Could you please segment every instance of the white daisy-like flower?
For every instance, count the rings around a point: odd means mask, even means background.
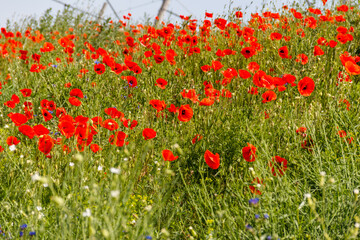
[[[82,213],[83,217],[90,217],[91,215],[91,210],[88,208],[86,208],[85,212]]]
[[[103,168],[100,164],[97,169],[98,171],[102,171],[103,169]]]
[[[120,192],[119,190],[114,190],[110,192],[110,193],[113,198],[117,198],[119,196]]]
[[[116,174],[120,174],[120,169],[114,168],[110,168],[110,172]]]
[[[15,151],[16,150],[16,146],[13,144],[14,145],[10,145],[9,148],[10,151]]]
[[[72,163],[71,161],[69,164],[70,167],[73,167],[74,165],[73,161]]]
[[[39,176],[38,172],[35,172],[31,177],[33,181],[38,181],[40,178],[40,174]]]

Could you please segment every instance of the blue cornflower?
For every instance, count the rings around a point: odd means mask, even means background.
[[[264,214],[264,218],[267,219],[269,219],[269,215],[268,214]]]
[[[259,202],[259,198],[254,198],[252,199],[251,199],[248,201],[250,205],[257,205]]]
[[[29,231],[29,236],[35,236],[36,234],[36,232],[34,231],[30,232]]]
[[[251,230],[253,228],[250,224],[246,224],[245,226],[247,230]]]
[[[20,230],[19,236],[22,237],[24,233],[21,231]]]
[[[27,224],[24,224],[19,227],[23,230],[26,228],[27,228]]]
[[[272,238],[273,237],[269,236],[265,239],[267,240],[271,240]]]
[[[145,239],[147,239],[151,240],[153,238],[150,236],[145,236]]]
[[[255,214],[255,219],[259,219],[260,217],[260,215],[259,214]]]
[[[96,64],[99,64],[100,62],[96,60],[95,61],[94,63]]]
[[[59,66],[55,65],[52,65],[52,67],[57,68]]]
[[[53,114],[54,111],[48,110],[49,113]]]

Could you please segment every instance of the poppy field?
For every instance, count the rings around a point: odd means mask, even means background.
[[[29,20],[25,27],[14,23],[0,29],[0,239],[313,239],[357,239],[360,226],[360,132],[360,8],[354,3],[333,5],[323,0],[320,8],[284,6],[276,10],[253,13],[248,21],[243,20],[244,10],[234,8],[222,17],[206,12],[201,20],[182,15],[177,23],[137,24],[129,13],[120,20],[92,21],[68,8],[54,16],[47,12],[38,20]]]

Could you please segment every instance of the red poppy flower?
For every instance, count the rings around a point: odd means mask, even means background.
[[[70,104],[74,106],[79,106],[83,103],[75,97],[70,97],[69,100]]]
[[[23,125],[19,127],[19,133],[20,131],[23,135],[27,136],[31,139],[33,139],[33,138],[35,135],[35,133],[32,127],[28,125]]]
[[[120,131],[116,132],[115,131],[115,135],[111,135],[109,139],[109,141],[113,146],[114,144],[119,147],[120,147],[124,146],[125,145],[123,144],[128,145],[128,142],[125,142],[125,140],[127,136],[124,132]]]
[[[296,77],[290,74],[284,74],[282,78],[283,81],[286,81],[284,82],[292,85],[290,86],[296,86],[296,84],[294,83],[296,79]]]
[[[165,57],[161,55],[154,55],[155,62],[158,64],[162,63],[164,61]]]
[[[84,97],[82,90],[78,89],[72,89],[70,92],[70,96],[73,97],[85,98]]]
[[[179,156],[174,156],[172,152],[172,151],[166,149],[162,151],[162,154],[164,161],[173,161],[179,158],[177,157]]]
[[[252,182],[252,185],[249,186],[251,192],[256,195],[260,195],[262,194],[260,190],[256,189],[259,187],[257,186],[255,187],[254,185],[266,186],[265,185],[264,183],[263,185],[263,179],[260,180],[257,176],[257,178],[254,178]]]
[[[263,100],[261,101],[264,103],[276,100],[277,96],[275,92],[271,91],[267,91],[263,93],[262,96]]]
[[[248,59],[249,58],[256,54],[256,50],[255,52],[254,48],[250,47],[246,47],[241,50],[241,54],[246,58]]]
[[[123,125],[127,128],[130,128],[132,130],[137,126],[138,122],[135,120],[132,121],[130,125],[129,127],[129,125],[130,119],[125,120],[123,121]]]
[[[301,95],[306,96],[310,96],[313,91],[314,91],[315,85],[314,81],[310,78],[309,77],[305,77],[299,81],[298,84],[298,90]]]
[[[47,104],[46,109],[50,110],[51,111],[55,110],[56,108],[56,103],[55,105],[54,101],[48,101]]]
[[[4,149],[0,144],[0,152],[3,152],[4,150]]]
[[[32,90],[30,89],[21,89],[20,91],[24,97],[30,97],[32,92]]]
[[[215,100],[211,98],[206,98],[202,99],[199,103],[200,106],[210,106],[214,104]]]
[[[98,144],[91,144],[90,147],[91,151],[93,151],[95,153],[101,150],[102,150],[99,146]]]
[[[282,34],[275,32],[270,34],[270,39],[273,40],[281,40],[282,38]]]
[[[201,69],[203,72],[207,72],[211,70],[212,67],[208,65],[203,65],[201,68]]]
[[[196,134],[194,138],[192,140],[192,144],[194,144],[199,141],[204,137],[199,134]]]
[[[177,113],[178,108],[173,104],[171,104],[169,108],[167,108],[169,112],[175,113],[176,111]]]
[[[247,92],[253,95],[257,95],[258,93],[258,88],[251,87],[251,89]]]
[[[132,88],[137,86],[137,79],[133,76],[127,76],[126,78],[128,83],[131,88],[132,86]]]
[[[291,56],[288,55],[289,52],[287,46],[282,46],[284,47],[279,48],[278,53],[281,58],[286,58],[291,59]]]
[[[314,48],[314,56],[317,56],[324,55],[324,52],[319,46],[315,45]]]
[[[162,78],[158,78],[156,81],[155,87],[156,86],[157,86],[161,88],[161,89],[165,89],[166,86],[168,82],[164,79]]]
[[[15,145],[19,144],[20,142],[20,140],[13,136],[9,136],[6,141],[6,142],[8,146]]]
[[[57,108],[56,111],[56,115],[59,119],[60,118],[64,115],[66,115],[66,111],[65,108]]]
[[[15,123],[15,126],[21,126],[21,125],[26,123],[28,120],[26,116],[22,114],[18,113],[10,113],[9,112],[8,117],[10,117],[13,123]]]
[[[108,120],[104,120],[102,123],[102,127],[103,127],[111,131],[118,129],[119,127],[118,123],[112,119],[106,119]]]
[[[338,7],[337,6],[337,11],[347,12],[349,9],[350,8],[346,5],[342,5]]]
[[[296,60],[294,61],[299,62],[303,65],[307,64],[308,62],[308,57],[304,54],[299,54],[296,59]]]
[[[250,72],[254,73],[260,69],[260,67],[258,63],[254,62],[250,62],[247,67],[248,68]]]
[[[342,130],[338,131],[338,133],[339,137],[343,138],[347,136],[347,134],[345,130]]]
[[[44,118],[44,120],[45,122],[50,121],[53,117],[46,109],[42,109],[41,111]]]
[[[345,68],[348,73],[354,75],[359,75],[360,73],[360,66],[356,64],[351,61],[347,61],[346,63],[345,61]]]
[[[287,160],[278,156],[276,156],[272,158],[272,159],[269,163],[269,165],[271,169],[273,176],[275,176],[279,175],[280,177],[284,175],[284,174],[287,169]]]
[[[237,11],[236,10],[235,15],[237,18],[242,18],[243,17],[243,13],[241,11]]]
[[[166,107],[165,101],[157,100],[158,99],[154,99],[149,101],[150,105],[152,105],[154,109],[155,108],[157,111],[158,112],[159,112],[165,109]]]
[[[242,149],[242,154],[245,160],[249,162],[254,162],[256,159],[256,154],[255,154],[257,149],[256,148],[256,147],[249,143],[246,143],[249,145],[245,147]]]
[[[330,40],[328,44],[331,48],[333,48],[337,46],[337,42],[333,40]]]
[[[124,117],[124,113],[121,112],[114,107],[110,107],[112,108],[108,108],[104,110],[106,114],[110,116],[112,118],[117,118],[121,120],[121,122]]]
[[[213,17],[213,13],[211,13],[205,12],[205,16],[211,18]]]
[[[105,71],[105,67],[104,65],[100,63],[101,64],[98,64],[94,65],[94,71],[98,74],[100,75],[104,73]]]
[[[307,129],[306,127],[299,127],[296,131],[296,133],[303,136],[304,137],[306,137],[306,133]]]
[[[40,104],[43,109],[47,109],[48,101],[47,99],[42,99],[44,100],[41,100]]]
[[[240,68],[239,73],[240,78],[245,79],[247,79],[251,77],[251,75],[247,70],[243,70],[241,69]]]
[[[191,100],[194,104],[195,103],[199,101],[198,97],[199,95],[198,93],[197,95],[195,89],[185,89],[181,92],[181,96],[182,94],[183,98],[187,98]]]
[[[145,140],[148,140],[156,137],[157,133],[153,129],[149,128],[145,128],[142,133],[143,136]]]
[[[34,126],[33,129],[35,133],[36,136],[40,136],[43,135],[48,134],[51,132],[41,124],[38,125]]]
[[[183,122],[187,122],[190,121],[193,116],[193,112],[192,108],[188,105],[184,105],[180,106],[180,107],[178,111],[179,112],[178,119]]]
[[[39,151],[40,151],[46,155],[49,154],[54,145],[54,141],[53,140],[49,135],[45,135],[41,138],[39,138],[38,145],[38,147]]]
[[[275,88],[274,79],[272,76],[268,75],[263,71],[257,71],[253,76],[253,83],[258,87],[263,87],[269,89],[273,89]]]
[[[214,71],[216,71],[222,68],[223,66],[223,64],[219,61],[212,61],[212,66],[210,67],[212,67]]]
[[[213,169],[218,169],[220,165],[220,158],[218,153],[214,154],[208,150],[207,149],[204,155],[205,161],[208,166]]]
[[[60,121],[60,123],[58,125],[59,130],[61,133],[63,135],[68,139],[72,137],[73,136],[75,132],[75,128],[74,124],[70,121],[66,121],[66,120],[64,121]]]

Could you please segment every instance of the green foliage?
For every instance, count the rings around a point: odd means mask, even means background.
[[[278,9],[289,21],[268,20],[272,27],[267,29],[256,16],[246,26],[254,29],[254,37],[261,46],[257,54],[247,60],[241,53],[242,48],[252,45],[234,28],[226,28],[227,34],[213,26],[205,43],[197,32],[200,53],[190,53],[188,49],[175,44],[181,36],[180,30],[189,31],[187,20],[175,31],[172,46],[166,46],[162,37],[152,38],[150,43],[159,44],[163,56],[169,48],[177,53],[174,64],[166,60],[158,65],[152,58],[144,58],[144,52],[152,49],[139,43],[139,37],[151,33],[151,29],[108,22],[95,23],[67,8],[53,16],[50,9],[38,20],[30,19],[24,29],[19,29],[23,35],[28,28],[33,37],[43,34],[44,39],[37,42],[28,37],[15,38],[28,53],[28,64],[10,51],[0,57],[0,67],[2,87],[0,111],[0,144],[5,150],[0,153],[0,225],[7,238],[17,238],[22,224],[28,225],[24,232],[35,231],[38,239],[145,239],[150,236],[154,239],[267,239],[268,235],[275,239],[350,239],[358,236],[359,199],[355,189],[359,189],[360,151],[359,131],[360,121],[358,76],[350,76],[351,82],[338,80],[339,71],[346,72],[338,57],[347,50],[352,56],[359,54],[359,8],[344,13],[347,21],[339,23],[319,22],[316,28],[306,27],[290,13]],[[138,120],[138,124],[132,131],[119,120],[120,130],[126,132],[128,145],[120,147],[110,144],[112,132],[98,126],[90,119],[86,121],[98,132],[91,140],[103,149],[95,154],[87,145],[82,152],[77,149],[77,140],[73,137],[67,139],[59,133],[57,116],[45,123],[40,111],[43,98],[55,102],[58,107],[64,107],[69,115],[76,116],[110,118],[103,110],[114,107],[124,113],[124,119]],[[274,77],[281,78],[283,74],[293,74],[298,81],[306,76],[315,80],[315,91],[309,96],[302,96],[296,86],[286,85],[286,91],[273,90],[278,95],[275,101],[263,103],[261,95],[269,89],[259,88],[259,95],[248,94],[250,87],[254,86],[252,79],[233,78],[229,84],[222,83],[226,68],[247,69],[249,62],[257,62],[262,70]],[[38,136],[31,139],[20,133],[18,127],[8,118],[8,113],[24,113],[24,101],[32,101],[35,116],[26,123],[32,126],[42,124],[49,129],[51,138],[63,137],[59,144],[53,147],[50,158],[38,150]],[[136,74],[129,70],[116,74],[107,67],[105,73],[99,75],[94,72],[94,59],[85,55],[87,41],[96,49],[103,48],[119,64],[130,58],[142,68],[142,74]],[[205,98],[204,81],[210,82],[221,93],[225,89],[231,92],[231,99],[220,95],[211,106],[203,106],[181,96],[183,89],[195,89],[200,101]],[[313,51],[319,37],[334,41],[339,25],[347,27],[354,26],[353,40],[345,44],[338,43],[336,48],[321,46],[326,54],[314,57]],[[178,106],[189,104],[195,113],[189,122],[180,122],[177,114],[164,110],[158,113],[149,103],[153,98]],[[276,155],[289,161],[284,176],[273,175],[270,164]],[[220,154],[220,166],[217,170],[209,168],[204,159],[205,150]],[[81,99],[82,105],[76,108],[68,101],[70,89],[80,88],[86,97]],[[256,147],[256,161],[247,163],[243,156],[243,148],[249,143]],[[41,55],[40,63],[48,67],[37,73],[28,71],[34,62],[30,56],[35,53]],[[59,39],[70,35],[75,45],[73,55],[59,44]],[[221,70],[205,72],[200,68],[220,59],[224,66]],[[172,162],[164,161],[162,154],[163,149],[169,149],[179,158]],[[154,139],[144,140],[142,130],[150,127],[158,132]],[[15,136],[21,141],[12,152],[6,141],[9,136]],[[15,94],[20,96],[20,103],[12,109],[4,105]],[[230,4],[228,19],[239,25],[244,32],[244,24],[235,17]],[[280,58],[278,48],[288,46],[291,59]],[[236,54],[220,57],[215,54],[218,49],[231,49]],[[56,48],[51,52],[39,52],[45,42],[51,42]],[[301,52],[309,57],[309,62],[304,65],[294,60]],[[155,86],[157,78],[164,78],[169,82],[165,90]],[[270,36],[275,31],[291,40],[271,41]],[[132,89],[124,78],[135,75],[138,86]],[[26,87],[32,89],[31,97],[25,98],[19,92]],[[125,39],[128,35],[133,37],[137,46],[129,47]],[[259,198],[259,204],[249,204],[249,199]],[[306,127],[306,133],[296,133],[299,127]],[[295,31],[300,28],[304,30],[305,38]],[[69,154],[62,148],[65,144],[72,150]],[[186,75],[175,74],[180,68]],[[203,138],[191,143],[196,135]],[[346,136],[340,137],[341,130],[346,131]],[[87,74],[80,73],[81,69],[89,70]],[[204,50],[206,45],[211,46],[211,51]],[[71,88],[63,87],[71,82]],[[105,62],[101,56],[98,61]],[[9,73],[11,79],[5,79]]]

